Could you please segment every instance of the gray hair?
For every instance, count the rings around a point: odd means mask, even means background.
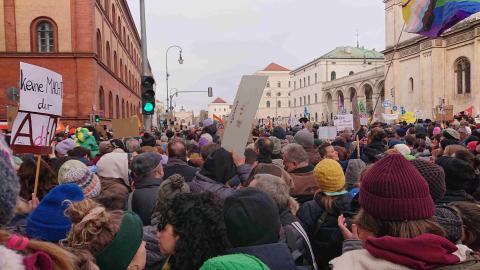
[[[256,184],[254,187],[260,189],[267,194],[275,201],[278,206],[280,210],[287,208],[289,204],[290,194],[289,196],[290,188],[281,178],[273,175],[265,174],[257,174],[254,179],[256,180]]]
[[[140,142],[138,140],[131,138],[133,139],[128,139],[125,144],[126,146],[127,152],[130,153],[139,152],[141,148],[140,146]]]
[[[309,157],[307,153],[301,145],[294,143],[293,144],[289,144],[285,146],[282,150],[287,160],[291,162],[295,162],[300,163],[309,161]]]

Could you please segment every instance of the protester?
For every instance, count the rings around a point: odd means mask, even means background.
[[[298,132],[297,132],[294,137],[295,142],[303,147],[307,153],[309,157],[309,161],[311,166],[316,166],[321,159],[321,157],[318,151],[314,145],[314,135],[306,130],[302,130]]]
[[[134,190],[130,194],[128,200],[128,209],[138,214],[142,220],[144,226],[151,225],[151,218],[158,194],[158,190],[163,179],[163,167],[161,163],[161,155],[155,152],[149,152],[147,153],[142,153],[134,158],[131,165],[132,171],[135,175]]]
[[[23,162],[20,167],[18,171],[18,177],[20,182],[21,188],[20,193],[20,197],[27,201],[32,199],[32,194],[34,191],[34,187],[36,171],[36,161],[33,156],[28,155],[23,158]],[[36,194],[36,198],[40,200],[57,184],[56,175],[50,167],[45,161],[41,160],[40,163],[39,179],[39,183],[38,190]]]
[[[328,158],[334,160],[339,161],[339,158],[338,153],[333,146],[329,143],[323,143],[318,149],[320,156],[323,159]]]
[[[174,174],[180,174],[184,177],[187,182],[191,182],[195,175],[198,170],[192,167],[187,164],[187,155],[186,146],[183,141],[174,141],[167,144],[168,154],[168,161],[164,169],[164,178],[167,178]]]
[[[287,172],[291,175],[293,182],[294,187],[289,194],[294,197],[301,203],[312,199],[318,188],[313,175],[314,166],[309,163],[309,158],[307,152],[303,148],[303,147],[297,144],[289,144],[283,148],[283,163]]]
[[[474,170],[472,166],[466,162],[457,158],[443,156],[436,159],[436,164],[440,166],[444,169],[445,174],[446,190],[445,195],[442,199],[438,200],[438,203],[443,204],[447,204],[451,202],[458,201],[476,202],[476,200],[469,194],[466,191],[467,184],[473,180],[475,176]]]
[[[167,265],[161,269],[170,269],[187,270],[200,268],[205,261],[216,256],[221,255],[229,246],[225,228],[222,218],[222,210],[220,205],[212,194],[208,192],[198,194],[189,194],[187,193],[179,194],[162,206],[160,210],[161,214],[158,226],[158,239],[160,252],[164,255],[168,257]]]
[[[363,152],[361,156],[362,160],[367,164],[373,163],[380,159],[382,155],[387,149],[385,142],[386,134],[384,130],[378,127],[372,129],[368,135],[368,144],[364,147]]]
[[[77,146],[74,140],[69,138],[66,139],[56,144],[55,149],[55,155],[58,157],[62,157],[67,156],[68,152]]]
[[[453,202],[448,205],[451,207],[459,214],[463,224],[460,229],[462,238],[461,239],[462,243],[466,245],[477,252],[480,252],[480,205],[472,203],[466,202]]]
[[[58,184],[73,183],[77,185],[81,188],[83,193],[86,198],[95,198],[100,194],[101,190],[101,183],[99,179],[96,174],[92,173],[85,164],[77,160],[69,160],[63,164],[59,171],[58,176]]]
[[[100,179],[102,189],[99,196],[94,199],[109,210],[123,210],[127,208],[126,205],[127,200],[130,190],[128,156],[126,153],[115,153],[114,152],[103,155],[97,164],[97,171],[96,173]]]
[[[366,167],[366,165],[364,161],[360,159],[350,159],[345,173],[345,177],[347,186],[346,188],[354,198],[359,191],[361,174],[362,172]]]
[[[272,156],[274,148],[274,143],[268,138],[260,138],[255,142],[254,147],[254,151],[255,151],[257,155],[257,159],[258,163],[262,163],[271,164],[272,162]]]

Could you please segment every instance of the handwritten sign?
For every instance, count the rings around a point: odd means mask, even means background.
[[[318,130],[318,138],[321,139],[328,139],[333,140],[336,138],[337,134],[337,128],[334,126],[328,126],[326,127],[319,127]]]
[[[354,125],[353,124],[353,114],[345,114],[341,115],[337,115],[335,121],[334,119],[334,124],[337,129],[337,131],[345,131],[343,130],[348,129],[352,130]]]
[[[229,151],[235,150],[238,155],[243,155],[249,135],[252,123],[254,120],[255,114],[258,108],[262,93],[266,85],[268,76],[248,75],[242,77],[230,115],[226,122],[226,126],[222,142],[222,147]]]
[[[392,123],[396,121],[397,119],[398,121],[399,115],[397,114],[388,114],[382,113],[382,117],[384,121],[388,123]]]
[[[17,116],[12,127],[12,147],[15,153],[23,153],[46,154],[50,153],[51,148],[51,144],[53,140],[57,126],[57,117],[55,116],[44,115],[26,112],[18,112]]]
[[[62,116],[63,85],[63,81],[61,75],[48,69],[26,63],[20,62],[20,104],[19,109],[20,111],[41,113],[51,115]]]

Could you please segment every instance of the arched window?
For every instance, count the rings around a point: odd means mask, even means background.
[[[277,83],[277,87],[280,88],[281,88],[281,81],[278,81]]]
[[[279,108],[283,107],[281,105],[281,101],[277,101],[277,107]]]
[[[127,51],[130,55],[131,50],[129,49],[131,49],[130,44],[130,39],[128,35],[127,40]]]
[[[126,34],[125,27],[123,27],[123,33],[122,37],[123,35],[123,40],[122,40],[125,45],[126,41]]]
[[[297,104],[296,99],[295,97],[294,100],[294,107],[298,106],[295,104]]]
[[[354,71],[350,71],[349,74],[349,76],[354,75]]]
[[[412,77],[410,77],[409,80],[409,91],[412,92],[414,91],[414,81]]]
[[[310,80],[310,76],[308,76],[308,83],[309,87],[311,83]]]
[[[120,114],[120,106],[119,97],[120,96],[116,95],[116,117],[117,119],[121,117]]]
[[[99,29],[97,29],[97,41],[96,39],[97,43],[97,55],[100,60],[102,59],[102,44],[101,33]]]
[[[108,100],[109,99],[108,103],[109,109],[108,117],[110,118],[114,118],[113,113],[113,95],[111,91],[109,92],[109,96]]]
[[[106,16],[108,19],[109,15],[109,9],[110,3],[109,5],[109,0],[105,0],[104,11],[105,9]]]
[[[117,55],[116,51],[114,51],[114,73],[117,74],[118,70]]]
[[[315,95],[315,103],[318,103],[318,96],[316,92]]]
[[[122,97],[122,107],[121,105],[122,111],[122,118],[126,118],[125,115],[125,101]]]
[[[111,67],[111,63],[110,48],[110,44],[107,40],[106,47],[106,54],[107,66],[110,67]]]
[[[471,80],[470,82],[471,74],[471,70],[470,61],[465,57],[461,57],[455,61],[455,67],[456,85],[457,93],[460,94],[467,93],[471,93]]]
[[[308,104],[311,104],[310,95],[308,95]]]
[[[315,122],[318,122],[318,114],[319,113],[315,112]]]
[[[112,22],[114,30],[116,30],[116,16],[117,18],[116,13],[115,6],[116,5],[112,4]]]
[[[315,74],[315,83],[319,82],[318,81],[318,76],[316,72]]]
[[[336,80],[336,73],[337,72],[333,71],[331,73],[331,80]]]
[[[123,79],[123,63],[122,59],[120,59],[119,72],[120,79]]]
[[[124,69],[124,78],[126,84],[128,79],[127,74],[127,66],[125,62]]]
[[[271,82],[267,81],[266,86],[268,89],[270,87],[270,83]]]
[[[266,103],[266,107],[269,108],[270,108],[270,101],[267,101]]]
[[[57,51],[56,36],[56,27],[55,23],[51,20],[47,18],[40,18],[32,22],[32,37],[35,37],[34,42],[35,42],[32,46],[32,50],[41,53],[51,53]]]
[[[129,103],[127,100],[126,105],[126,117],[129,117],[130,116],[129,112],[130,113],[129,107]]]
[[[120,37],[120,41],[122,37],[121,34],[121,20],[119,15],[118,17],[117,23],[117,27],[116,31],[119,33]]]
[[[99,93],[99,109],[104,111],[105,109],[105,98],[104,91],[102,86],[100,86]]]

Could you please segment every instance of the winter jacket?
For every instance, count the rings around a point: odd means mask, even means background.
[[[350,269],[355,270],[372,269],[373,264],[376,270],[389,269],[399,269],[397,270],[410,269],[471,269],[469,268],[461,268],[463,263],[469,262],[468,264],[476,262],[475,255],[469,248],[463,245],[455,245],[445,238],[431,234],[424,234],[414,238],[398,238],[389,236],[377,238],[368,238],[364,245],[366,249],[360,249],[347,252],[331,261],[332,269]],[[480,260],[478,256],[476,258]],[[480,261],[477,261],[479,265]]]
[[[281,210],[280,217],[281,224],[282,224],[279,242],[287,244],[288,247],[297,266],[311,266],[315,264],[313,269],[317,269],[312,247],[308,238],[308,236],[301,224],[299,219],[291,213],[288,209],[283,209],[285,210]]]
[[[381,142],[373,142],[364,147],[363,152],[361,159],[367,164],[371,164],[377,161],[384,152],[388,149],[386,145]]]
[[[317,264],[321,268],[325,268],[330,260],[340,255],[341,255],[342,247],[343,237],[338,227],[337,222],[338,216],[344,212],[350,211],[352,197],[348,192],[337,196],[331,213],[327,212],[321,204],[321,199],[324,193],[318,193],[314,198],[314,200],[304,203],[300,208],[297,214],[297,216],[301,221],[308,234],[310,241],[312,245]]]
[[[145,270],[150,270],[159,269],[163,266],[166,261],[167,257],[163,256],[160,252],[158,245],[157,231],[157,227],[153,225],[149,226],[143,226],[143,240],[145,240],[147,253]]]
[[[243,247],[239,247],[227,250],[227,254],[232,254],[241,253],[251,255],[256,257],[264,263],[272,270],[307,270],[307,268],[301,266],[297,267],[294,262],[292,257],[286,244],[282,243],[274,243],[272,244],[261,245],[255,246]]]
[[[314,166],[308,165],[307,167],[299,168],[294,170],[289,173],[292,178],[294,185],[293,191],[292,189],[290,195],[295,198],[301,203],[305,202],[312,199],[315,193],[318,189],[317,185],[314,178],[313,173]]]
[[[231,188],[225,187],[225,185],[217,182],[197,172],[193,180],[189,184],[190,189],[192,193],[200,193],[205,191],[209,191],[213,193],[217,198],[223,201],[228,197],[232,195],[236,191]]]
[[[309,161],[310,165],[315,166],[321,161],[321,158],[320,153],[319,153],[317,148],[305,148],[305,150],[307,153],[309,157]]]
[[[135,182],[135,189],[129,197],[129,206],[131,203],[131,210],[140,216],[145,227],[151,224],[151,218],[158,196],[158,192],[162,179],[154,178],[144,178]]]
[[[447,190],[444,197],[436,202],[438,204],[448,204],[452,202],[456,202],[463,201],[467,202],[478,203],[475,199],[464,190],[448,190],[447,188]]]
[[[193,179],[198,169],[190,166],[184,161],[180,159],[176,158],[169,158],[167,164],[164,168],[164,177],[162,178],[166,179],[172,175],[174,174],[178,174],[182,175],[185,179],[186,182],[191,182]]]
[[[121,178],[111,178],[99,177],[101,182],[101,187],[102,189],[100,194],[95,200],[101,203],[108,201],[109,210],[125,210],[127,201],[129,195],[130,189]]]

